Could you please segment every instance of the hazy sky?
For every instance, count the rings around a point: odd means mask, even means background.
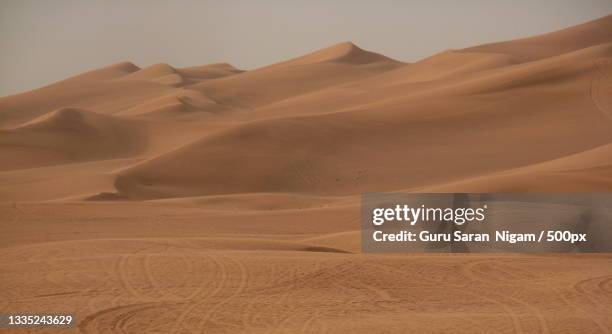
[[[179,67],[218,62],[228,62],[240,68],[250,69],[290,58],[342,41],[350,40],[361,47],[404,61],[414,61],[446,49],[463,47],[548,32],[594,19],[612,13],[612,0],[440,0],[368,1],[364,0],[328,1],[308,0],[298,1],[276,0],[213,1],[99,0],[86,1],[82,0],[0,0],[0,96],[33,89],[81,72],[121,61],[129,60],[140,66],[163,62]]]

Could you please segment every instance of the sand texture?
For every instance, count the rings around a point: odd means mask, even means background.
[[[142,67],[126,62],[87,72],[32,91],[0,98],[0,312],[75,312],[78,325],[62,333],[599,333],[612,333],[612,254],[415,254],[379,255],[360,253],[360,195],[364,192],[389,191],[424,192],[612,192],[612,15],[580,25],[540,36],[442,52],[413,63],[401,62],[345,42],[280,63],[246,71],[222,63],[180,69],[163,63]],[[21,333],[53,330],[19,329]]]

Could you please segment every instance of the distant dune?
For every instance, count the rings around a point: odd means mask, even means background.
[[[19,127],[8,130],[0,130],[0,147],[3,151],[3,158],[0,164],[0,170],[38,167],[48,165],[127,157],[135,155],[144,149],[147,141],[147,134],[144,127],[136,121],[120,119],[108,115],[104,115],[76,108],[63,108],[41,116]]]
[[[130,63],[121,63],[80,75],[37,90],[0,99],[0,124],[5,127],[0,149],[12,158],[4,161],[2,169],[32,168],[63,163],[130,157],[145,159],[136,165],[116,173],[116,187],[122,198],[138,199],[249,193],[289,193],[351,196],[366,191],[445,189],[443,185],[472,184],[478,178],[480,192],[488,190],[486,180],[494,190],[548,191],[560,188],[545,178],[514,177],[511,186],[499,181],[499,176],[536,168],[547,176],[546,164],[609,144],[612,140],[611,81],[612,38],[610,33],[612,17],[608,16],[585,24],[536,37],[486,45],[460,50],[446,51],[412,64],[405,64],[345,42],[294,59],[249,71],[238,70],[226,63],[179,69],[163,63],[140,68]],[[604,174],[585,167],[566,189],[601,190],[607,183]],[[179,129],[187,120],[192,124],[183,131],[164,131],[164,127]],[[174,149],[162,143],[179,142]],[[157,129],[149,136],[144,127]],[[571,171],[555,170],[557,176]]]
[[[574,27],[533,37],[442,52],[413,63],[404,63],[345,42],[289,60],[245,72],[225,63],[183,68],[162,63],[139,67],[128,61],[96,69],[29,92],[0,98],[0,260],[4,266],[0,284],[0,312],[76,312],[79,325],[72,331],[86,333],[372,333],[384,331],[391,333],[609,333],[612,328],[612,270],[610,255],[384,255],[360,254],[360,197],[363,192],[389,191],[426,192],[612,192],[612,15]]]

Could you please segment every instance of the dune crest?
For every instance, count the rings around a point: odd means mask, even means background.
[[[125,61],[126,62],[121,62],[104,67],[103,68],[90,71],[68,78],[59,82],[74,81],[91,81],[110,80],[115,79],[129,75],[142,69],[131,62]]]
[[[200,79],[213,79],[220,78],[244,72],[244,71],[236,68],[230,64],[226,63],[216,63],[202,66],[198,66],[181,68],[177,70],[182,75],[186,77]]]
[[[121,77],[120,80],[141,80],[153,82],[167,85],[172,86],[178,86],[184,83],[184,78],[180,75],[178,71],[171,66],[167,64],[159,63],[150,66],[139,70],[128,75]]]
[[[462,52],[478,52],[497,53],[510,55],[524,61],[531,61],[559,55],[565,53],[572,52],[581,49],[611,42],[610,31],[612,31],[612,14],[599,19],[561,30],[537,36],[503,42],[487,44],[479,46],[463,49]]]
[[[362,65],[379,62],[400,63],[397,61],[382,55],[362,49],[351,42],[343,42],[331,46],[285,62],[280,63],[273,66],[288,65],[304,65],[325,62],[334,62],[358,65]]]

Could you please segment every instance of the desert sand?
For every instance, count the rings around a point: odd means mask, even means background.
[[[0,98],[0,313],[68,312],[76,314],[77,325],[64,333],[612,333],[612,254],[405,254],[377,255],[360,253],[360,193],[379,191],[436,192],[612,192],[612,15],[581,25],[534,37],[442,52],[412,64],[401,62],[345,42],[290,60],[245,72],[225,63],[179,69],[163,63],[141,68],[127,61],[87,72],[36,90]],[[48,329],[22,329],[18,332],[56,332]]]

